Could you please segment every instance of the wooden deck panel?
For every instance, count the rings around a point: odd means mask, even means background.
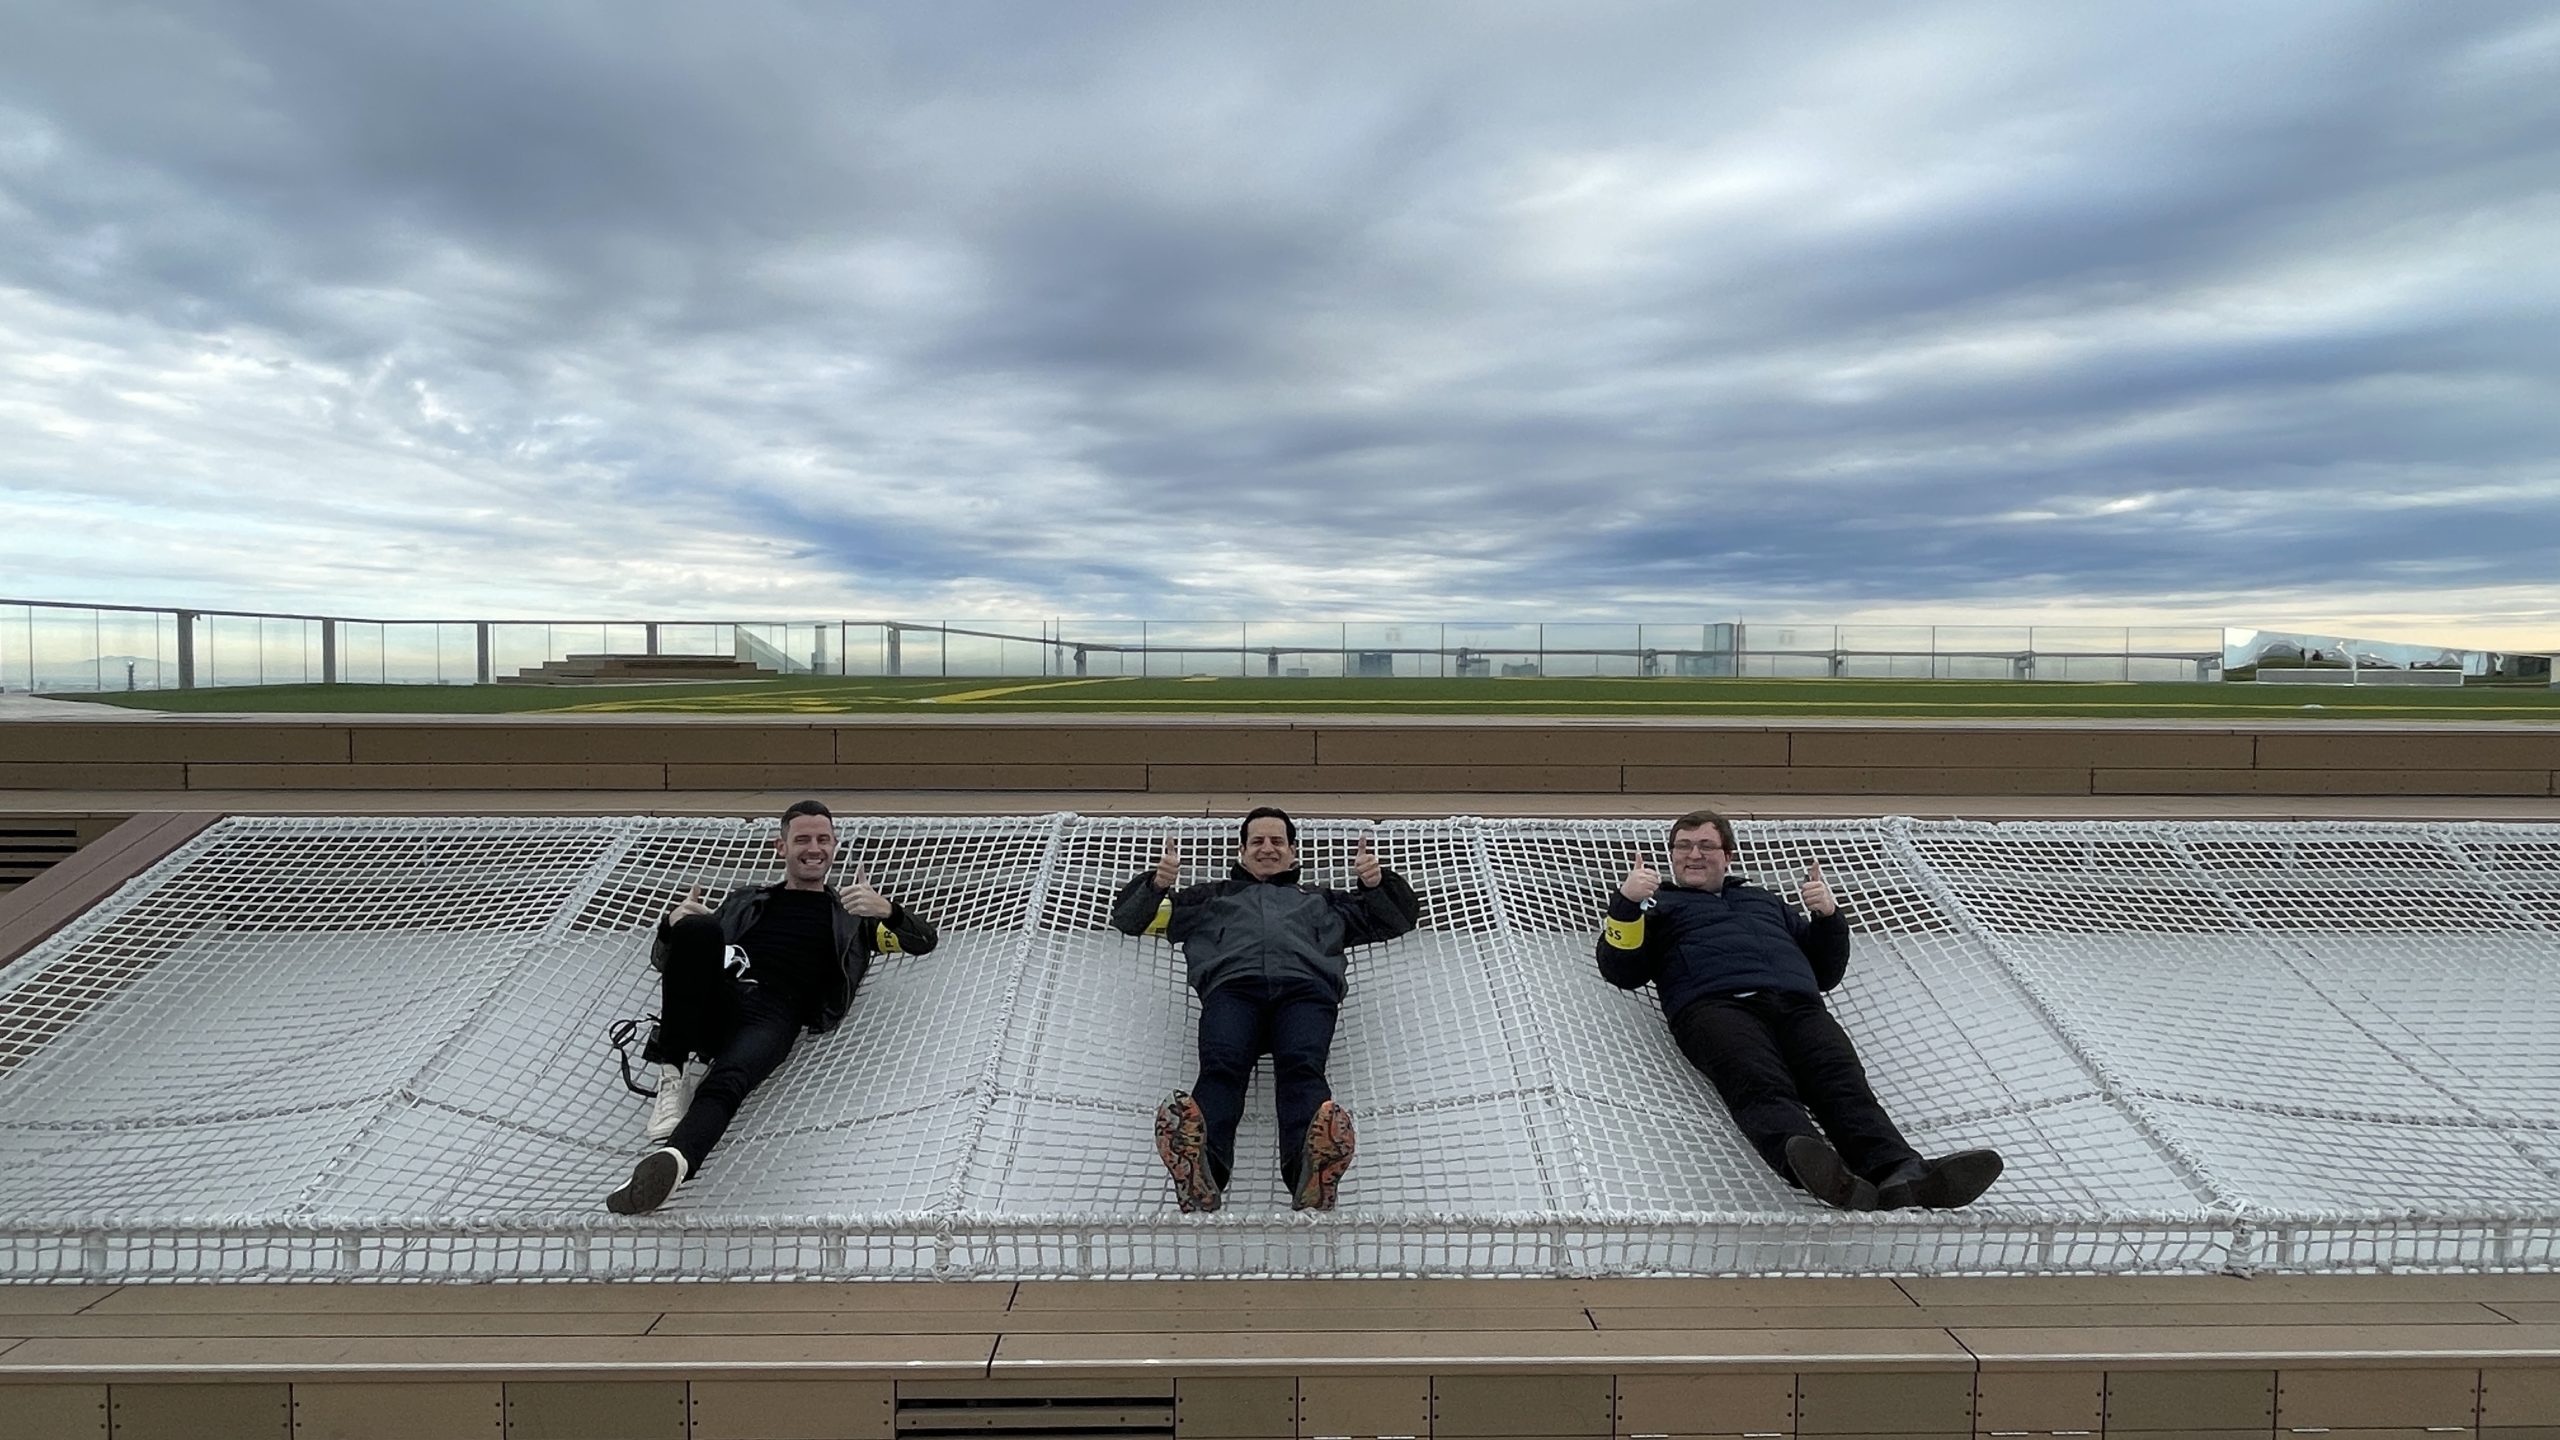
[[[1924,1306],[1897,1309],[1841,1306],[1761,1307],[1740,1310],[1593,1306],[1587,1312],[1597,1330],[1608,1331],[1751,1325],[1810,1329],[1894,1327],[1923,1323],[1948,1327],[2065,1329],[2093,1325],[2262,1326],[2288,1323],[2302,1315],[2302,1305],[2248,1303],[2121,1305],[2082,1303],[2049,1305]],[[2323,1304],[2317,1308],[2324,1323],[2347,1325],[2509,1325],[2517,1322],[2500,1310],[2478,1302],[2372,1301]]]
[[[992,1374],[1105,1373],[1171,1366],[1196,1374],[1281,1374],[1343,1371],[1427,1374],[1456,1369],[1522,1372],[1599,1373],[1630,1369],[1767,1368],[1972,1368],[1972,1358],[1941,1328],[1917,1326],[1874,1330],[1793,1330],[1741,1329],[1593,1332],[1364,1332],[1322,1331],[1005,1334],[995,1352]]]
[[[321,1311],[269,1311],[210,1314],[152,1314],[12,1315],[0,1318],[0,1337],[73,1339],[234,1337],[275,1338],[360,1334],[379,1337],[471,1335],[525,1337],[644,1335],[679,1317],[658,1312],[605,1310],[594,1312],[449,1311],[441,1313],[368,1313],[360,1316]],[[889,1324],[914,1319],[882,1312],[872,1328],[855,1327],[842,1333],[931,1333],[923,1327],[889,1330]],[[718,1316],[737,1325],[709,1327],[696,1333],[756,1333],[756,1313]],[[779,1333],[829,1333],[822,1329],[784,1328]]]
[[[129,1287],[111,1285],[0,1285],[0,1317],[23,1315],[75,1315]]]
[[[1471,1280],[1465,1279],[1381,1280],[1280,1279],[1261,1281],[1025,1281],[1010,1308],[1090,1310],[1102,1307],[1232,1309],[1240,1292],[1259,1310],[1277,1307],[1354,1308],[1399,1307],[1650,1303],[1705,1307],[1786,1304],[1906,1305],[1913,1302],[1897,1280],[1879,1278],[1680,1277],[1676,1278]],[[2219,1284],[2243,1283],[2220,1277],[2197,1277]]]
[[[1594,1331],[1589,1312],[1577,1307],[1478,1309],[1417,1309],[1342,1307],[1187,1309],[1100,1308],[1092,1311],[1016,1310],[1000,1316],[1001,1329],[1009,1335],[1068,1334],[1158,1334],[1190,1330],[1235,1333],[1283,1331]],[[666,1313],[651,1334],[826,1334],[943,1333],[986,1326],[986,1317],[973,1314],[940,1314],[884,1309],[833,1312],[767,1311],[740,1312],[688,1311]],[[52,1326],[88,1317],[45,1317],[41,1323]],[[0,1320],[0,1334],[24,1327]],[[1824,1314],[1822,1307],[1806,1307],[1805,1314]],[[2496,1323],[2505,1323],[2483,1309],[2483,1316]]]
[[[902,1402],[971,1405],[913,1417],[994,1437],[1039,1433],[1050,1397],[1074,1397],[1174,1440],[1710,1440],[1714,1437],[2186,1440],[2329,1434],[2337,1440],[2551,1440],[2560,1435],[2560,1326],[2504,1319],[2485,1297],[2551,1293],[2560,1275],[2504,1276],[1788,1281],[1059,1282],[1052,1284],[17,1287],[0,1293],[0,1439],[102,1435],[223,1440],[256,1433],[296,1440],[411,1440],[464,1435],[572,1440],[894,1440]],[[1560,1328],[1587,1293],[1591,1316],[1682,1316],[1684,1324],[1625,1330]],[[1099,1295],[1152,1291],[1179,1303],[1091,1305]]]
[[[160,811],[133,816],[27,882],[0,895],[0,965],[22,955],[134,876],[171,853],[221,818],[208,812]]]
[[[1992,1277],[1909,1277],[1893,1282],[1921,1305],[2014,1304],[2098,1304],[2331,1303],[2361,1300],[2498,1302],[2560,1300],[2560,1272],[2465,1275],[2395,1275],[2377,1274],[2265,1275],[2247,1278],[2219,1275],[2046,1277],[2015,1279]]]
[[[191,1336],[70,1339],[30,1338],[0,1353],[0,1387],[12,1380],[88,1376],[116,1379],[207,1377],[232,1381],[415,1376],[445,1378],[596,1374],[630,1378],[652,1373],[697,1376],[795,1374],[812,1378],[857,1373],[891,1377],[981,1378],[998,1337],[993,1333],[921,1336],[577,1336],[533,1337],[476,1334],[456,1326],[460,1334],[404,1336],[341,1333],[326,1337]]]
[[[1018,1288],[1013,1282],[896,1283],[884,1282],[739,1283],[626,1283],[622,1284],[436,1285],[376,1284],[152,1284],[62,1287],[88,1296],[83,1305],[54,1313],[211,1315],[273,1313],[343,1314],[622,1313],[662,1314],[690,1309],[836,1311],[873,1309],[1001,1316]],[[0,1297],[45,1294],[52,1286],[0,1287]]]
[[[496,1382],[298,1382],[291,1386],[295,1440],[503,1440],[507,1415],[506,1386]]]
[[[2276,1364],[2322,1368],[2421,1367],[2458,1359],[2487,1363],[2560,1364],[2560,1327],[2541,1325],[2335,1325],[2315,1323],[2248,1326],[2078,1326],[2066,1330],[1966,1327],[1950,1331],[1986,1368],[2013,1365],[2106,1365],[2109,1369],[2249,1367]]]
[[[2560,768],[2560,730],[2442,726],[2309,728],[2292,722],[2171,724],[1918,721],[1895,724],[1673,717],[1641,722],[1472,716],[1464,723],[1409,718],[1320,716],[1092,721],[702,717],[676,723],[618,718],[260,718],[218,721],[56,722],[16,725],[0,788],[172,790],[687,791],[781,789],[1198,795],[1235,793],[1656,795],[1670,793],[2029,796],[2212,795],[2553,797]]]

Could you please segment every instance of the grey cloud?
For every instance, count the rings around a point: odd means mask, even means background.
[[[1583,611],[1643,590],[1831,603],[2227,593],[2238,575],[2304,587],[2538,584],[2554,567],[2554,522],[2556,264],[2531,242],[2560,208],[2560,34],[2539,8],[2311,4],[2097,11],[1961,3],[1803,17],[1752,6],[1298,8],[1258,13],[1168,7],[396,6],[19,7],[0,32],[0,282],[40,301],[0,327],[78,316],[99,368],[28,391],[142,464],[181,458],[242,522],[288,535],[298,514],[392,546],[431,539],[420,581],[511,608],[564,602],[532,558],[563,545],[635,603],[697,604],[706,584],[759,598],[771,556],[797,557],[867,608],[1002,595],[1058,608],[1266,605],[1295,576],[1321,608],[1354,535],[1396,547],[1381,594]],[[0,488],[116,494],[69,440],[22,436]],[[634,564],[707,524],[737,530],[675,590]],[[198,384],[210,410],[173,419],[119,396]],[[371,453],[384,465],[361,499],[327,484]],[[197,374],[189,349],[266,368]],[[2410,511],[2413,489],[2481,496]]]

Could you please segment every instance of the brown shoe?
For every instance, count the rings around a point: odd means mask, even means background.
[[[1298,1169],[1298,1179],[1292,1195],[1293,1209],[1331,1210],[1335,1207],[1338,1186],[1356,1151],[1356,1139],[1352,1120],[1347,1111],[1329,1099],[1320,1105],[1308,1127]]]
[[[1192,1094],[1177,1090],[1158,1107],[1155,1118],[1156,1148],[1174,1184],[1178,1206],[1184,1213],[1213,1212],[1221,1208],[1223,1196],[1210,1170],[1206,1149],[1205,1116]]]

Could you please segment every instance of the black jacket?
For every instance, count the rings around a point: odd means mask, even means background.
[[[1686,1006],[1709,996],[1762,990],[1817,995],[1839,985],[1851,951],[1846,911],[1810,918],[1784,897],[1729,874],[1718,891],[1664,884],[1643,908],[1613,889],[1607,923],[1595,949],[1602,976],[1624,990],[1654,982],[1665,1017],[1676,1017]]]
[[[1391,870],[1384,871],[1379,886],[1348,892],[1300,882],[1297,868],[1260,881],[1237,864],[1226,879],[1170,892],[1155,886],[1152,870],[1140,872],[1123,886],[1115,900],[1111,923],[1126,934],[1145,934],[1170,896],[1165,938],[1183,947],[1188,981],[1200,995],[1248,975],[1269,978],[1314,977],[1339,999],[1347,987],[1343,955],[1347,947],[1392,939],[1417,928],[1420,902],[1407,881]]]
[[[825,1033],[839,1025],[848,1011],[853,996],[875,953],[894,952],[922,955],[932,952],[939,938],[932,924],[893,901],[890,915],[883,920],[856,916],[844,909],[838,890],[830,885],[823,890],[830,903],[834,943],[843,980],[840,990],[822,1000],[819,1013],[807,1026],[812,1033]],[[713,914],[726,944],[735,944],[755,927],[771,894],[783,888],[783,881],[768,885],[744,887],[729,892]],[[663,972],[667,959],[669,926],[662,918],[651,953],[651,965]]]

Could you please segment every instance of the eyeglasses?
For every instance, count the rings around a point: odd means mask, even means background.
[[[1717,853],[1723,849],[1721,842],[1708,840],[1684,840],[1672,842],[1669,849],[1674,854],[1703,855]]]

